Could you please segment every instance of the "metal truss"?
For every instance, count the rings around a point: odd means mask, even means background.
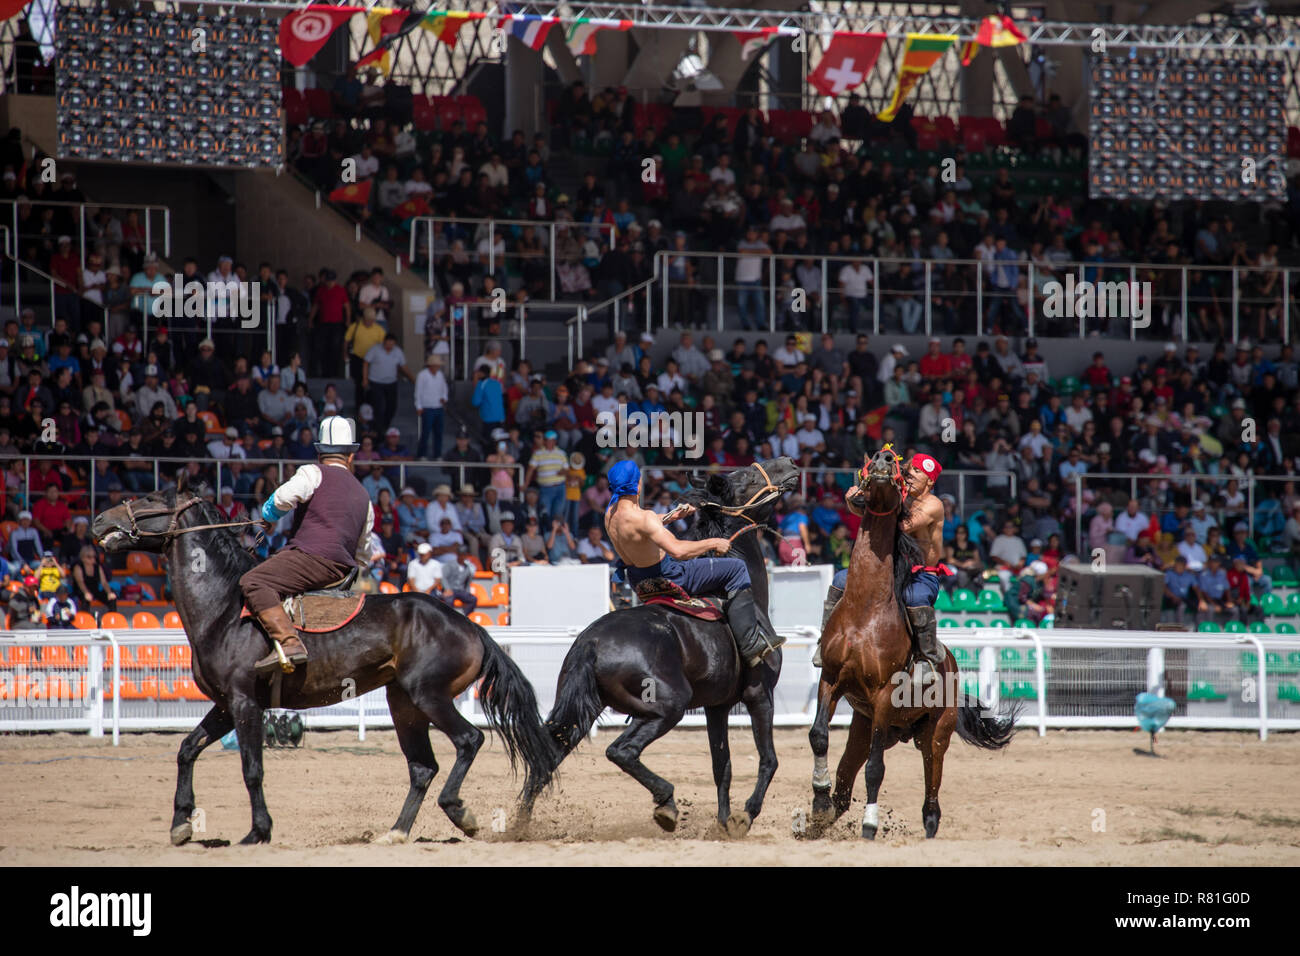
[[[778,30],[782,33],[827,33],[839,30],[882,33],[899,40],[911,33],[957,35],[961,41],[974,40],[980,19],[946,15],[857,13],[844,10],[781,11],[626,2],[556,2],[535,0],[509,4],[514,13],[553,17],[558,23],[572,23],[579,19],[631,22],[633,28],[713,32]],[[1266,26],[1253,27],[1227,22],[1197,22],[1180,25],[1143,25],[1015,20],[1030,43],[1041,46],[1106,47],[1200,51],[1279,52],[1300,50],[1300,40],[1291,18],[1269,17]],[[255,8],[286,13],[314,4],[297,0],[207,0],[210,6],[229,8]],[[414,10],[454,10],[478,7],[450,0],[414,0],[408,7]],[[408,6],[395,0],[359,1],[366,6]],[[187,3],[201,0],[178,0]]]

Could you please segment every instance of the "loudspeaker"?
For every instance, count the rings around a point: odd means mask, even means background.
[[[1164,585],[1164,573],[1143,566],[1129,565],[1108,565],[1102,571],[1085,564],[1070,564],[1059,567],[1055,625],[1059,628],[1128,629],[1154,630],[1159,622]]]

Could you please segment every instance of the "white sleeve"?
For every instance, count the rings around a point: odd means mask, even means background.
[[[361,567],[368,567],[373,558],[371,544],[372,531],[374,523],[374,511],[373,504],[367,504],[367,510],[366,521],[356,547],[355,558]]]
[[[262,517],[269,521],[275,521],[294,510],[298,505],[310,499],[320,485],[323,477],[319,465],[307,464],[300,467],[292,477],[277,488],[262,506]]]

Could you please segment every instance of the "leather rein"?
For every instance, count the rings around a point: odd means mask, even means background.
[[[133,507],[133,500],[127,500],[123,504],[130,522],[130,530],[125,532],[134,542],[146,537],[159,537],[167,541],[181,534],[199,531],[225,528],[242,527],[259,524],[254,518],[241,521],[195,525],[184,527],[179,526],[179,518],[185,511],[201,502],[199,497],[191,495],[188,500],[174,508],[163,506],[154,506],[138,510]],[[163,531],[149,531],[138,527],[138,520],[164,516],[169,514],[171,519],[167,529]]]
[[[893,514],[901,508],[908,495],[908,489],[901,471],[901,458],[894,453],[894,473],[889,478],[896,486],[900,493],[900,502],[895,508],[880,512],[876,512],[864,503],[863,507],[865,511],[875,517],[880,517]],[[859,473],[858,488],[865,493],[865,487],[871,479],[867,473],[869,466],[864,466]],[[887,450],[892,453],[892,446],[887,444],[882,451]]]
[[[748,516],[747,512],[752,509],[764,506],[774,501],[783,493],[780,487],[773,484],[767,472],[759,462],[755,461],[753,465],[764,479],[765,484],[743,504],[738,506],[726,506],[710,502],[702,502],[700,508],[709,508],[730,516],[745,517],[750,523],[734,533],[728,538],[729,543],[735,541],[741,534],[767,526],[760,525]]]

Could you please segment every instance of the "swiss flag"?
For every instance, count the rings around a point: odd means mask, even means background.
[[[858,33],[836,32],[816,68],[808,76],[808,83],[824,95],[837,96],[848,92],[863,83],[874,65],[886,36],[881,33]]]
[[[279,41],[284,57],[295,66],[303,66],[320,50],[337,28],[357,13],[364,12],[364,7],[336,6],[316,6],[294,12],[284,17],[280,24]]]

